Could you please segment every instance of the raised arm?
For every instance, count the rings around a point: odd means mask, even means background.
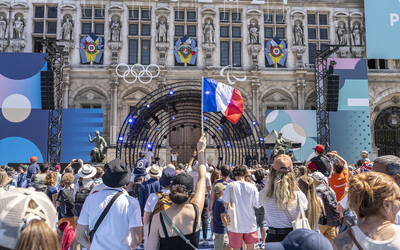
[[[204,133],[200,138],[198,144],[197,143],[198,155],[198,181],[196,185],[196,192],[192,200],[191,199],[191,203],[196,205],[199,209],[199,211],[202,211],[204,204],[205,195],[206,187],[205,188],[206,182],[206,173],[205,160],[204,151],[207,145],[205,135]]]

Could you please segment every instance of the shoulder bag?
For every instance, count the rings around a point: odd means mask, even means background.
[[[162,212],[161,210],[161,214],[164,220],[169,226],[170,227],[180,236],[183,240],[195,250],[198,250],[184,235],[176,226],[176,225],[172,223],[172,222],[166,213],[164,209]]]
[[[235,205],[233,201],[233,183],[230,183],[229,186],[229,199],[230,201],[228,207],[228,217],[229,215],[228,224],[228,230],[231,231],[236,231],[237,227],[237,219],[236,214]]]
[[[296,194],[297,198],[297,213],[296,220],[293,220],[287,209],[284,211],[286,215],[291,222],[293,229],[294,230],[302,228],[309,229],[311,230],[308,220],[305,215],[304,209],[302,205],[301,198],[300,200],[299,195]]]
[[[351,228],[348,230],[347,231],[352,240],[359,250],[363,250],[363,249],[359,243],[356,239]]]
[[[123,192],[121,191],[116,194],[115,194],[111,200],[103,211],[99,218],[98,219],[93,229],[94,230],[91,230],[89,234],[90,238],[90,242],[92,242],[95,234],[98,228],[102,222],[113,204],[119,196],[123,194]]]

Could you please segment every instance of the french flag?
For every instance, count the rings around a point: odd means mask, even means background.
[[[203,77],[203,112],[216,112],[221,111],[224,116],[231,122],[235,124],[238,122],[243,113],[244,109],[244,105],[243,100],[241,94],[238,90],[234,88],[219,82]]]

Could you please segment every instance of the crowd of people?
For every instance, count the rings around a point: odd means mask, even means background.
[[[154,164],[152,153],[140,152],[135,166],[129,166],[119,159],[115,159],[100,167],[94,167],[74,158],[62,171],[60,165],[53,166],[47,162],[38,165],[36,156],[30,159],[31,165],[21,165],[16,168],[4,166],[0,167],[0,250],[40,250],[113,249],[120,250],[135,249],[142,245],[147,250],[189,250],[208,245],[212,241],[216,250],[290,249],[354,249],[400,249],[400,158],[393,156],[382,156],[371,161],[366,150],[360,153],[360,159],[353,167],[335,151],[327,152],[321,144],[314,148],[315,156],[301,166],[293,166],[293,153],[277,155],[270,166],[253,165],[249,168],[245,165],[216,167],[207,165],[205,160],[206,138],[202,135],[188,164],[178,163],[178,153],[172,152],[172,163],[164,167]],[[210,227],[212,235],[206,235]]]

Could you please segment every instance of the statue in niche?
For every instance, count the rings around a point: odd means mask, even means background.
[[[119,22],[117,21],[119,20],[114,20],[111,25],[111,41],[116,42],[120,41],[120,34],[121,26]]]
[[[7,22],[5,21],[3,16],[0,16],[0,39],[5,39],[6,37]]]
[[[271,154],[270,160],[272,161],[275,157],[281,154],[286,154],[288,150],[292,147],[292,142],[288,140],[283,139],[282,136],[282,132],[279,132],[275,144],[274,148]]]
[[[23,39],[24,24],[22,20],[21,21],[21,17],[18,17],[17,20],[14,21],[14,28],[13,26],[15,34],[14,38],[19,40]]]
[[[69,17],[66,17],[66,19],[62,27],[62,33],[63,31],[62,38],[64,40],[71,40],[73,27],[73,24],[70,22]]]
[[[347,45],[347,31],[344,26],[344,23],[340,23],[337,29],[337,33],[339,41],[339,45]]]
[[[160,22],[158,26],[157,32],[158,34],[158,42],[167,42],[167,27],[166,23],[165,18],[160,18],[159,20]]]
[[[354,42],[354,45],[359,46],[363,45],[362,44],[361,37],[361,31],[360,26],[357,22],[354,26],[352,33],[353,38]]]
[[[88,138],[90,143],[91,143],[95,142],[96,146],[91,150],[90,155],[91,159],[91,163],[100,163],[104,161],[105,159],[105,157],[108,147],[106,142],[102,136],[100,136],[99,131],[95,131],[95,134],[96,136],[93,140],[89,134],[89,137]]]
[[[214,34],[215,30],[212,23],[210,19],[207,19],[203,29],[204,33],[204,42],[207,43],[214,43]]]
[[[301,26],[301,23],[297,23],[294,28],[295,40],[294,44],[297,45],[304,45],[304,31]]]
[[[251,24],[249,31],[250,35],[250,44],[258,44],[258,39],[259,33],[258,35],[259,30],[257,26],[257,22],[256,21],[252,21]]]

